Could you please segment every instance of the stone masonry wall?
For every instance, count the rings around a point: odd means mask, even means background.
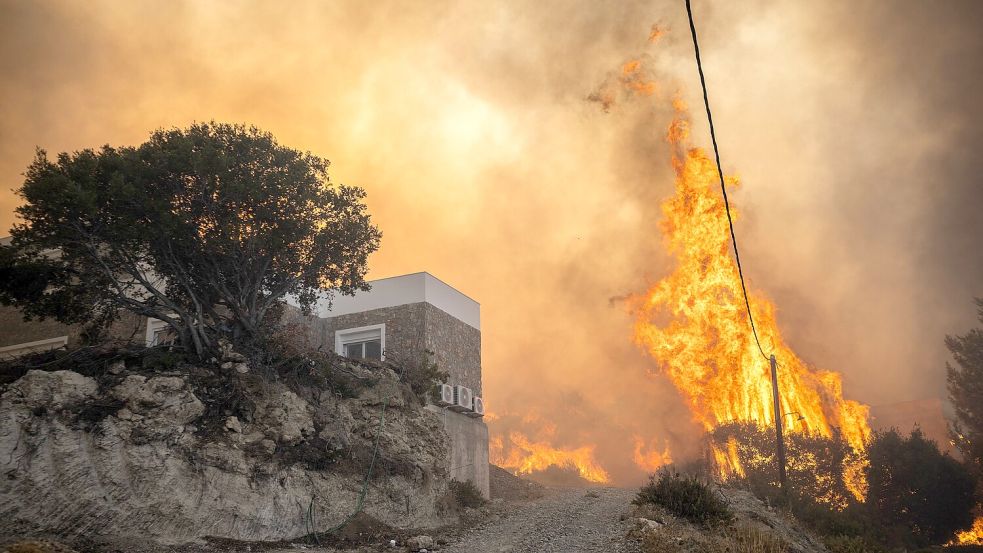
[[[470,387],[476,396],[482,396],[481,365],[481,335],[480,331],[428,303],[424,303],[426,316],[425,344],[427,349],[435,353],[435,361],[440,369],[450,373],[450,384],[458,384]]]
[[[24,321],[21,311],[14,307],[0,306],[0,347],[8,346],[64,336],[68,335],[68,347],[75,347],[79,344],[81,329],[80,325],[65,325],[52,319]],[[107,333],[110,339],[143,343],[145,339],[146,327],[146,318],[127,312],[121,312],[118,320],[113,323]]]
[[[428,303],[422,302],[336,316],[316,321],[321,346],[325,349],[334,349],[335,331],[379,324],[386,324],[386,359],[396,361],[402,359],[416,360],[427,350],[434,352],[434,360],[441,370],[449,373],[449,383],[467,386],[477,395],[481,395],[480,331],[466,324]]]

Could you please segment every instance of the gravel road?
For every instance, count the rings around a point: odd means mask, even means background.
[[[625,539],[627,523],[619,520],[620,516],[628,511],[636,490],[609,488],[590,489],[551,489],[543,498],[506,505],[500,514],[495,515],[463,536],[462,540],[439,549],[445,553],[513,553],[536,552],[604,552],[633,553],[639,551],[636,545]]]

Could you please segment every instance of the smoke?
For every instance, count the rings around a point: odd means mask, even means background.
[[[481,302],[485,403],[500,419],[489,424],[498,436],[515,429],[561,448],[595,444],[597,461],[621,483],[643,476],[632,460],[636,435],[654,452],[667,443],[676,461],[697,454],[696,426],[674,389],[630,342],[631,322],[619,297],[643,291],[671,268],[658,229],[659,203],[673,188],[664,137],[669,99],[678,91],[693,107],[701,102],[682,2],[449,2],[407,3],[35,2],[9,0],[0,4],[0,180],[0,224],[9,227],[17,200],[12,193],[38,145],[54,153],[108,144],[139,144],[152,129],[211,119],[257,124],[284,142],[331,158],[333,180],[366,187],[371,211],[384,233],[382,250],[370,260],[373,278],[427,270]],[[983,294],[981,157],[981,109],[975,95],[983,70],[982,7],[974,3],[694,3],[725,169],[745,182],[733,199],[740,213],[737,230],[752,288],[775,299],[783,332],[804,359],[844,373],[845,396],[876,404],[943,395],[944,334],[963,331],[975,321],[971,296]],[[632,58],[659,77],[654,95],[626,97],[606,110],[589,99]],[[702,118],[693,120],[697,142],[707,143]],[[653,43],[648,40],[654,23],[667,31]]]

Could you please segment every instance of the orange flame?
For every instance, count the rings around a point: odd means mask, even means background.
[[[490,455],[492,463],[512,471],[517,474],[529,474],[547,469],[552,466],[560,468],[574,469],[580,477],[588,481],[598,483],[606,483],[610,481],[609,473],[598,464],[594,457],[594,446],[590,445],[572,449],[557,448],[545,442],[533,442],[521,432],[510,432],[509,437],[509,446],[507,455],[505,444],[501,437],[493,438],[490,443]]]
[[[708,429],[733,421],[749,421],[770,427],[774,421],[769,362],[757,350],[747,318],[737,267],[731,255],[730,238],[723,199],[718,190],[718,174],[711,158],[701,149],[688,146],[689,128],[683,101],[673,101],[678,114],[667,131],[667,140],[675,146],[672,162],[676,174],[675,195],[663,203],[661,228],[676,262],[675,270],[656,284],[636,303],[635,341],[658,361],[661,369],[681,392],[695,418]],[[763,349],[779,359],[778,378],[783,414],[794,413],[800,418],[792,431],[831,436],[836,429],[857,451],[862,451],[870,435],[867,407],[855,401],[843,400],[840,374],[808,367],[784,341],[778,328],[773,304],[760,294],[751,294],[750,303]],[[727,467],[721,474],[741,474],[735,446],[728,445],[728,451],[712,451],[719,463]],[[859,500],[865,491],[862,471],[853,471],[848,487]],[[728,187],[738,186],[737,178],[727,178]]]
[[[641,70],[642,66],[641,60],[632,60],[622,64],[622,73],[621,82],[630,91],[646,96],[651,96],[658,90],[655,82],[650,80],[646,80]]]
[[[711,445],[711,449],[718,472],[719,477],[723,480],[727,480],[731,477],[736,477],[741,478],[745,476],[745,472],[740,460],[738,453],[738,445],[735,437],[730,437],[727,442],[725,450],[720,449],[714,444]]]
[[[639,436],[634,436],[634,448],[633,459],[635,464],[647,472],[654,472],[661,467],[672,463],[672,457],[668,445],[664,447],[663,451],[659,452],[654,439],[648,448],[646,448],[645,440]],[[645,449],[649,450],[646,453]]]
[[[974,522],[973,526],[968,530],[957,533],[955,539],[948,545],[979,545],[983,546],[983,516],[979,516]]]

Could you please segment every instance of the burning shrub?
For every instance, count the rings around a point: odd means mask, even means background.
[[[661,506],[674,515],[696,523],[711,525],[731,523],[734,516],[727,503],[713,491],[707,483],[695,476],[684,476],[677,472],[663,470],[651,477],[649,483],[641,488],[634,501],[635,505],[652,504]]]
[[[798,433],[790,433],[785,435],[788,483],[794,499],[803,499],[824,504],[838,510],[842,510],[855,503],[856,494],[851,488],[851,470],[863,466],[863,458],[844,440],[835,434],[831,437]],[[745,484],[758,496],[775,500],[780,497],[775,450],[775,436],[773,430],[750,423],[735,422],[715,428],[710,437],[711,447],[718,474],[725,479]]]

